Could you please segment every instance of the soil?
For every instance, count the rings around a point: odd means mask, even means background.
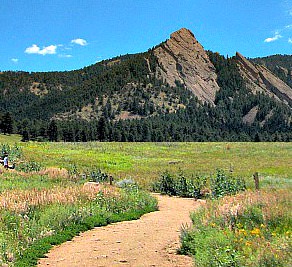
[[[54,248],[47,254],[47,258],[43,258],[39,260],[39,266],[96,266],[100,267],[119,266],[130,266],[141,267],[145,266],[170,267],[183,267],[194,266],[191,257],[176,254],[180,244],[179,238],[182,225],[191,224],[190,217],[190,212],[196,209],[201,204],[193,199],[180,198],[157,195],[154,195],[158,198],[159,206],[159,211],[154,212],[144,215],[138,220],[115,223],[104,227],[98,227],[81,234],[72,240]]]

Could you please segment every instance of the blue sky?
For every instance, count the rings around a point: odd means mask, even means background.
[[[0,42],[0,70],[47,71],[53,71],[78,69],[93,64],[98,61],[127,53],[143,52],[167,39],[171,33],[183,27],[190,29],[204,48],[225,55],[233,56],[237,50],[247,57],[255,57],[276,54],[292,54],[292,0],[167,0],[33,0],[2,0],[0,6],[0,23],[1,27]]]

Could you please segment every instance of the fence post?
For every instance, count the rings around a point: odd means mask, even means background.
[[[113,183],[113,177],[111,176],[109,176],[109,181],[111,186]]]
[[[259,177],[258,172],[255,172],[253,175],[253,176],[255,183],[255,189],[258,190],[259,190]]]

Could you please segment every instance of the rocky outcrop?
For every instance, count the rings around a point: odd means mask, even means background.
[[[253,107],[245,116],[244,116],[242,120],[244,124],[245,123],[250,125],[254,122],[259,109],[258,106]]]
[[[280,79],[274,75],[265,67],[261,65],[255,64],[249,61],[237,51],[236,56],[237,62],[242,76],[243,76],[249,89],[254,93],[258,92],[262,92],[268,95],[284,102],[289,105],[292,105],[292,88],[290,87],[284,82]]]
[[[209,59],[208,56],[202,46],[188,29],[183,28],[171,34],[171,38],[156,48],[154,52],[158,60],[158,65],[156,69],[156,76],[166,82],[171,86],[175,86],[177,81],[184,85],[188,89],[192,91],[198,98],[204,102],[214,104],[216,91],[218,91],[219,87],[216,80],[217,76],[215,72],[215,68]]]

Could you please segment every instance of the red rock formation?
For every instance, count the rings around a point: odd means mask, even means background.
[[[154,52],[158,60],[158,66],[156,69],[156,76],[162,79],[171,86],[175,86],[175,82],[178,81],[183,84],[186,88],[190,90],[202,101],[214,104],[216,91],[218,91],[219,87],[216,81],[217,77],[214,66],[209,59],[203,47],[195,38],[192,32],[187,29],[183,28],[171,34],[171,38],[156,48]]]

